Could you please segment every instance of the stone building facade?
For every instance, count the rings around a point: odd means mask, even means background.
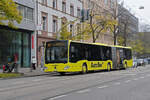
[[[14,25],[17,26],[17,29],[13,29],[8,27],[9,26],[0,26],[0,66],[9,62],[13,62],[14,60],[14,55],[18,56],[17,57],[17,62],[20,68],[21,67],[30,67],[31,63],[32,55],[35,55],[31,52],[32,50],[32,36],[34,36],[35,26],[35,12],[34,14],[35,8],[35,4],[34,0],[12,0],[18,5],[18,9],[23,17],[23,18],[20,24],[19,24],[15,22],[14,21]]]
[[[80,23],[80,16],[82,8],[82,2],[79,0],[38,0],[36,3],[37,19],[37,23],[36,21],[37,27],[37,57],[38,65],[42,64],[41,63],[41,60],[43,56],[44,49],[43,48],[44,42],[54,40],[56,40],[56,36],[59,36],[59,30],[61,29],[62,21],[63,19],[67,20],[67,22],[78,20],[73,24],[69,24],[68,27],[69,30],[73,30],[75,25],[74,24]]]
[[[90,9],[94,6],[93,10],[96,12],[101,13],[103,15],[104,12],[106,11],[111,13],[111,8],[113,7],[117,7],[116,4],[117,4],[117,0],[82,0],[83,4],[83,8],[88,10],[89,9]],[[96,42],[98,42],[106,44],[111,44],[112,45],[114,40],[113,35],[109,30],[108,32],[107,32],[99,37]],[[92,42],[92,37],[91,39],[85,40],[87,42]],[[116,10],[118,10],[117,8]]]
[[[127,29],[128,33],[133,35],[138,33],[139,31],[139,20],[136,16],[135,18],[135,14],[134,16],[129,10],[125,8],[120,5],[118,7],[118,12],[122,12],[122,13],[118,19],[120,27],[120,31],[123,35],[124,31],[125,25],[127,25]]]

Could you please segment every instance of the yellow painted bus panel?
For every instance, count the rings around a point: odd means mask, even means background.
[[[57,64],[59,63],[49,64],[45,64],[45,70],[43,71],[48,72],[78,72],[82,71],[82,66],[85,62],[87,64],[87,68],[89,71],[96,70],[106,70],[107,68],[108,63],[110,63],[111,64],[111,68],[112,70],[112,61],[108,60],[109,61],[90,61],[82,60],[80,61],[79,61],[75,63],[69,63],[63,64],[65,63],[61,63]]]

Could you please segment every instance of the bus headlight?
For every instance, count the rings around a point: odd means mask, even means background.
[[[70,68],[70,66],[66,66],[65,68],[64,66],[64,70],[66,70]]]
[[[43,70],[47,70],[48,68],[47,67],[43,67]]]

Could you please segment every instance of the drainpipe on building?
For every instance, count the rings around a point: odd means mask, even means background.
[[[31,56],[31,60],[30,71],[31,73],[33,69],[34,71],[38,65],[37,60],[38,62],[37,50],[38,49],[36,49],[38,44],[37,40],[38,38],[37,37],[38,33],[37,35],[38,30],[37,32],[38,17],[38,0],[34,1],[35,3],[35,8],[34,15],[34,19],[35,29],[33,34],[31,38],[32,45],[31,43],[32,46],[31,47],[32,52],[31,50],[32,55]]]
[[[37,28],[35,32],[36,36],[36,57],[37,63],[36,61],[37,64],[36,65],[38,66],[38,32]],[[38,0],[36,0],[36,18],[35,16],[36,20],[36,27],[38,24]]]

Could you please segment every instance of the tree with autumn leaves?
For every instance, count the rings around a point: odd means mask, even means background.
[[[16,28],[14,24],[14,20],[15,21],[18,23],[20,23],[22,19],[22,17],[17,9],[17,6],[13,0],[0,0],[0,25],[7,25],[12,28]]]
[[[72,23],[69,22],[64,22],[67,24],[63,25],[62,23],[62,27],[60,33],[59,31],[60,37],[59,39],[72,40],[83,40],[87,39],[92,38],[92,42],[95,43],[98,38],[99,40],[99,37],[103,35],[109,31],[109,29],[113,30],[113,26],[116,25],[117,25],[117,21],[112,19],[110,15],[106,12],[96,12],[94,8],[94,4],[92,9],[90,9],[89,19],[79,24],[75,24],[76,22],[73,23],[74,25],[74,32],[72,32],[68,31],[68,25]]]

